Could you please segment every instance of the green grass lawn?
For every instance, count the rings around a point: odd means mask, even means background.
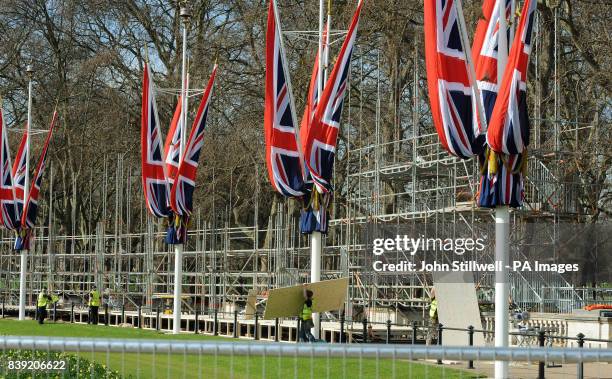
[[[62,322],[55,323],[47,321],[42,325],[32,320],[21,321],[5,319],[0,319],[0,335],[66,337],[82,337],[103,338],[168,339],[191,340],[218,340],[227,341],[228,339],[224,337],[214,336],[206,336],[199,334],[185,334],[173,335],[155,331],[135,328],[128,328],[104,326],[103,324],[96,325],[61,323]]]
[[[157,378],[273,378],[283,379],[294,378],[420,378],[478,378],[477,373],[403,360],[392,360],[324,358],[294,357],[296,358],[229,356],[174,354],[102,353],[81,352],[78,356],[89,361],[96,361],[117,372],[124,377]],[[121,338],[174,339],[187,340],[216,340],[232,343],[231,339],[190,334],[170,335],[147,330],[75,324],[47,323],[41,326],[33,321],[0,320],[0,335]]]

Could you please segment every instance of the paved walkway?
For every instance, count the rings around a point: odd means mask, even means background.
[[[612,379],[612,363],[586,363],[584,366],[584,379]],[[534,379],[538,377],[538,364],[534,363],[530,364],[526,363],[511,363],[509,369],[511,379]],[[545,379],[572,379],[577,377],[577,364],[564,364],[559,367],[545,367]],[[467,370],[465,371],[481,373],[490,378],[494,378],[494,364],[491,362],[475,362],[475,370]],[[464,367],[468,364],[448,365],[454,368]]]

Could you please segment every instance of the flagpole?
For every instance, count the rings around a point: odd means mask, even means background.
[[[320,281],[320,268],[321,246],[321,233],[316,231],[311,234],[310,243],[311,241],[311,282],[316,282]],[[301,146],[300,137],[297,126],[299,125],[295,114],[295,105],[290,77],[284,53],[281,53],[281,63],[286,74],[286,84],[291,108],[294,110],[292,113],[293,121],[300,160],[301,162],[305,162]],[[275,23],[279,37],[281,51],[285,52],[282,34],[282,30],[279,18],[276,1],[272,0],[273,12],[274,10]],[[320,0],[320,17],[319,40],[319,51],[321,51],[322,42],[323,20],[323,14],[324,10],[323,3],[324,0]],[[315,325],[314,337],[319,338],[319,319],[318,314],[313,314],[313,321]],[[321,54],[319,54],[319,72],[322,72],[323,63]],[[322,90],[322,84],[319,80],[318,85],[319,97]]]
[[[179,162],[181,162],[186,148],[186,132],[187,110],[186,78],[187,72],[186,68],[187,54],[187,31],[191,15],[187,7],[183,6],[180,9],[180,17],[182,18],[183,26],[182,61],[181,92],[182,105],[181,108],[181,118],[182,122],[180,126],[181,140],[179,152]],[[179,334],[181,329],[182,268],[182,260],[184,244],[174,244],[175,257],[174,278],[174,293],[173,316],[173,334]]]
[[[332,17],[331,11],[332,7],[332,3],[331,0],[328,0],[327,24],[327,30],[325,40],[322,45],[326,48],[324,48],[323,75],[320,76],[323,78],[323,83],[327,83],[327,78],[329,66],[329,55],[330,37]],[[319,98],[321,97],[322,93],[322,89],[319,94]],[[322,83],[322,88],[325,87]],[[323,55],[323,52],[319,53]]]
[[[24,188],[23,211],[25,211],[25,207],[29,190],[29,162],[31,117],[32,99],[32,92],[33,84],[32,80],[34,71],[31,65],[27,65],[26,70],[29,79],[28,88],[28,107],[26,131],[26,163]],[[26,290],[26,278],[27,256],[28,250],[22,248],[20,256],[20,285],[19,308],[19,320],[25,320]]]
[[[495,336],[494,341],[495,347],[508,347],[509,343],[509,312],[508,308],[509,290],[509,274],[507,266],[509,261],[509,209],[508,205],[503,205],[495,207],[495,258],[496,262],[500,262],[501,269],[495,273]],[[498,4],[499,16],[498,42],[497,79],[498,88],[501,86],[502,80],[508,57],[507,25],[505,1],[499,0]],[[508,378],[508,361],[495,361],[495,379],[504,379]]]
[[[327,57],[323,49],[324,44],[323,37],[325,8],[324,4],[324,0],[320,0],[319,8],[320,12],[319,19],[319,52],[318,56],[319,78],[317,85],[318,96],[320,100],[323,89],[326,72]],[[321,278],[321,261],[322,239],[322,235],[320,231],[313,231],[310,238],[311,248],[311,283],[319,282]],[[317,340],[320,338],[320,313],[313,313],[312,316],[314,326],[314,330],[313,334]],[[314,197],[314,191],[318,191],[314,185],[312,189]],[[331,16],[328,12],[328,18],[331,22]]]
[[[324,11],[325,13],[324,4],[324,0],[319,0],[319,43],[318,52],[319,50],[318,59],[318,72],[320,73],[319,78],[317,85],[318,96],[320,99],[323,88],[323,80],[322,82],[323,74],[322,76],[324,66],[323,49],[323,41],[324,19]]]

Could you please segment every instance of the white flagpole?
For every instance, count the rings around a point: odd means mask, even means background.
[[[324,15],[325,9],[324,4],[324,0],[319,0],[319,40],[318,45],[319,45],[318,49],[319,53],[318,60],[318,66],[319,78],[317,85],[318,95],[320,99],[323,88],[323,71],[324,67],[323,48],[323,41],[324,19]]]
[[[326,69],[327,61],[327,55],[323,50],[324,43],[323,39],[324,21],[325,9],[324,0],[320,0],[319,8],[320,12],[319,19],[319,55],[318,53],[319,79],[317,85],[318,97],[320,101],[324,85],[324,81],[327,75]],[[322,235],[320,231],[313,231],[310,238],[311,248],[311,283],[319,282],[321,278],[321,263]],[[320,338],[320,313],[313,313],[312,316],[314,327],[313,334],[317,340]],[[331,16],[329,11],[328,15],[328,19],[331,23]],[[314,191],[318,191],[314,185],[312,189],[314,196]],[[328,25],[328,39],[330,29]]]
[[[500,263],[501,269],[495,273],[495,337],[494,339],[495,347],[508,347],[509,343],[509,310],[508,306],[509,294],[509,273],[507,267],[509,260],[509,207],[506,205],[496,207],[495,212],[495,260]],[[498,46],[497,87],[500,88],[507,62],[508,56],[507,26],[505,0],[499,0],[498,5],[499,15]],[[508,378],[508,361],[495,361],[495,379],[504,379]]]
[[[181,161],[186,148],[187,134],[187,95],[186,91],[187,59],[187,31],[191,15],[187,7],[180,7],[180,16],[183,22],[182,66],[181,87],[181,98],[182,102],[181,109],[181,126],[180,124],[181,140],[179,154],[179,162]],[[173,334],[179,334],[181,329],[182,274],[182,270],[183,244],[174,244],[175,257],[174,278],[174,293],[173,316]]]
[[[275,22],[280,43],[281,55],[281,60],[286,77],[286,84],[291,108],[293,109],[292,115],[299,155],[301,162],[305,163],[304,156],[302,150],[298,126],[297,117],[295,113],[296,108],[295,105],[289,71],[284,52],[284,47],[281,24],[280,23],[276,1],[272,0]],[[315,282],[320,280],[320,267],[321,245],[321,233],[314,231],[311,235],[311,282]],[[319,49],[321,49],[322,40],[323,0],[320,0],[320,10]],[[318,338],[318,314],[313,314],[313,320],[315,323],[315,337]],[[322,57],[319,53],[319,72],[322,72]],[[322,90],[322,85],[319,80],[318,86],[319,96]]]
[[[29,78],[28,91],[28,107],[26,131],[26,163],[25,176],[24,191],[23,210],[24,212],[29,191],[29,164],[30,142],[31,119],[32,97],[32,91],[33,85],[32,78],[34,71],[31,65],[28,65],[26,69]],[[25,320],[26,288],[26,276],[27,258],[28,250],[22,248],[20,256],[20,285],[19,308],[19,320]]]
[[[324,54],[323,69],[323,75],[321,75],[323,82],[321,92],[324,86],[327,81],[327,77],[329,72],[329,60],[331,25],[332,19],[331,4],[331,0],[328,0],[327,26],[327,31],[325,40],[322,45],[325,47],[323,52],[319,54]],[[322,94],[320,91],[319,96],[319,100]]]
[[[322,240],[322,236],[321,232],[313,231],[310,238],[311,246],[311,283],[320,282],[321,264],[321,256]],[[313,335],[318,339],[320,338],[319,333],[320,321],[320,317],[319,313],[313,313],[312,315],[314,326]],[[315,296],[321,296],[321,294],[315,294]],[[313,188],[313,191],[316,191],[316,188]]]

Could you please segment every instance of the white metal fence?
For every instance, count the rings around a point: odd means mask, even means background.
[[[511,361],[511,377],[539,377],[545,370],[555,378],[609,377],[612,372],[612,349],[452,347],[412,345],[338,344],[293,344],[281,343],[113,339],[53,338],[0,336],[0,378],[7,378],[198,378],[468,378],[491,376],[493,360]]]

